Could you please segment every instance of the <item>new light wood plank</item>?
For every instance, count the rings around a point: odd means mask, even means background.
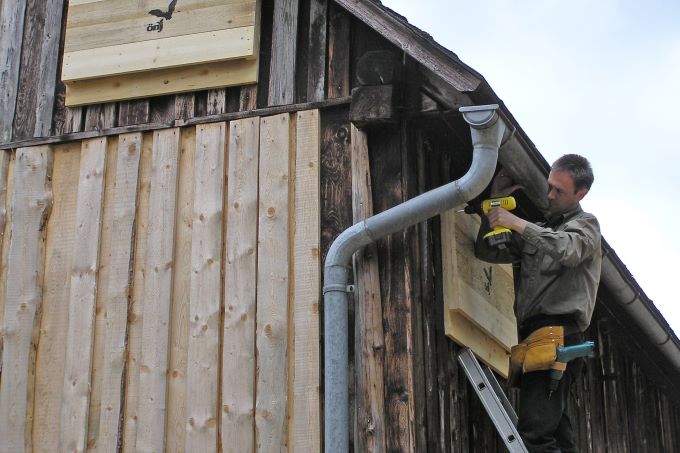
[[[269,86],[269,106],[277,105],[290,104],[294,102],[296,48],[297,40],[298,10],[299,0],[274,0],[272,40],[273,44],[271,55]]]
[[[75,26],[77,14],[69,15],[70,22],[66,32],[65,52],[70,52],[167,38],[243,27],[255,25],[255,2],[242,3],[220,4],[213,6],[206,6],[204,2],[194,2],[194,5],[178,5],[181,9],[175,11],[170,20],[162,19],[162,29],[158,30],[160,18],[148,14],[148,10],[138,10],[135,17],[119,21],[109,20],[104,22],[91,20],[92,16],[77,17],[79,24]],[[111,2],[102,5],[103,9],[109,10]],[[156,26],[156,29],[149,30],[150,26]],[[167,4],[160,8],[166,9]]]
[[[52,453],[60,441],[60,420],[67,332],[68,332],[68,309],[70,286],[69,274],[74,248],[74,239],[81,146],[80,141],[56,147],[54,151],[53,176],[52,180],[53,200],[52,211],[47,224],[46,235],[45,270],[40,341],[38,345],[36,369],[36,399],[41,402],[34,416],[33,449],[35,453]]]
[[[229,439],[229,443],[222,441],[222,452],[227,453],[253,452],[255,436],[254,426],[255,376],[256,359],[255,344],[258,203],[258,158],[260,134],[260,118],[256,117],[233,121],[229,125],[227,215],[225,277],[224,293],[225,307],[223,334],[221,426],[222,439]]]
[[[509,364],[507,351],[497,342],[484,333],[478,326],[469,320],[469,318],[459,312],[451,310],[445,310],[445,327],[446,335],[459,344],[469,347],[479,359],[505,378],[508,376],[508,368]]]
[[[140,369],[145,283],[144,271],[146,262],[147,235],[149,219],[149,203],[152,173],[153,133],[147,133],[143,137],[140,165],[137,203],[135,221],[133,279],[128,320],[126,373],[125,382],[125,406],[123,424],[123,452],[135,452],[138,426],[138,412]]]
[[[69,81],[125,74],[201,63],[201,64],[233,59],[254,57],[254,25],[225,30],[221,30],[133,43],[69,52],[65,53],[62,71],[62,80]]]
[[[94,320],[94,328],[90,379],[89,402],[87,429],[87,445],[89,451],[98,451],[98,439],[99,435],[103,377],[105,340],[107,331],[106,320],[108,305],[108,300],[105,296],[110,274],[110,261],[112,254],[111,244],[112,240],[113,194],[114,194],[118,144],[118,135],[109,138],[105,155],[104,187],[101,218],[101,227],[99,245],[99,260],[96,278],[97,287]]]
[[[256,399],[256,447],[258,452],[286,451],[287,428],[288,382],[287,357],[288,341],[289,233],[288,211],[289,207],[289,184],[290,122],[288,113],[261,119],[260,130],[259,211],[258,245],[257,302],[256,343],[258,353]]]
[[[35,117],[34,137],[44,137],[50,135],[52,127],[59,58],[59,48],[62,30],[62,17],[64,0],[46,0],[45,11],[49,12],[46,16],[41,42],[40,61],[38,65],[38,77],[36,91],[37,99],[34,113]]]
[[[7,197],[9,164],[11,160],[11,151],[3,150],[0,154],[0,250],[4,239],[4,234],[7,217]]]
[[[4,320],[6,299],[7,295],[6,291],[8,264],[10,238],[11,232],[11,221],[12,213],[10,207],[6,211],[5,224],[2,233],[3,238],[9,238],[3,241],[0,250],[0,331],[5,332]],[[10,153],[10,158],[8,166],[7,183],[7,193],[11,195],[7,199],[6,203],[11,207],[12,198],[14,183],[15,153]],[[0,373],[2,372],[3,358],[2,351],[4,338],[4,334],[0,336]]]
[[[319,315],[321,273],[320,252],[320,122],[318,110],[297,112],[296,125],[296,134],[294,212],[295,223],[293,259],[294,278],[292,303],[294,344],[291,348],[294,352],[293,383],[291,394],[293,407],[290,431],[289,450],[297,452],[317,452],[321,450],[320,383],[320,336]]]
[[[0,4],[0,62],[2,62],[2,69],[0,75],[0,143],[10,141],[12,137],[12,130],[18,90],[24,20],[27,0],[3,0]]]
[[[73,81],[66,84],[66,106],[74,106],[116,100],[122,100],[159,95],[246,84],[257,82],[258,72],[258,65],[257,60],[234,60],[159,70],[155,71],[86,80]]]
[[[34,351],[37,346],[44,266],[44,225],[47,220],[52,196],[51,192],[52,150],[48,145],[31,148],[21,148],[17,150],[15,177],[12,199],[12,210],[4,316],[3,370],[0,385],[0,451],[10,453],[28,451],[32,449],[30,432],[33,427],[29,416],[33,414]]]
[[[68,307],[69,317],[64,374],[64,382],[61,414],[61,428],[60,451],[81,452],[87,448],[88,413],[90,397],[92,355],[94,338],[94,324],[101,225],[107,138],[99,138],[82,142],[79,176],[76,215],[76,224],[74,232],[73,253],[70,275],[69,303]]]
[[[164,452],[168,353],[170,311],[172,296],[173,261],[177,183],[180,131],[176,128],[154,132],[151,189],[149,203],[149,218],[148,223],[145,271],[142,341],[139,390],[138,426],[136,446],[137,451],[150,452]]]
[[[166,451],[172,453],[181,453],[185,451],[186,428],[187,420],[186,413],[187,397],[187,364],[189,333],[189,305],[191,290],[191,266],[194,190],[194,166],[196,142],[196,129],[193,127],[181,128],[180,168],[178,186],[176,232],[175,237],[175,274],[173,280],[173,297],[171,317],[171,334],[167,414]]]
[[[8,217],[7,212],[7,198],[8,186],[10,182],[8,178],[9,174],[10,163],[12,160],[12,151],[3,151],[0,155],[0,255],[2,256],[0,268],[0,332],[4,332],[4,321],[5,289],[3,283],[6,282],[6,263],[4,251],[7,249],[7,241],[4,241],[6,231],[5,229]],[[0,334],[0,374],[2,371],[2,355],[4,334]]]
[[[224,157],[226,146],[226,122],[196,126],[196,153],[194,165],[194,209],[192,235],[190,315],[187,384],[187,400],[186,451],[217,452],[219,352],[221,305],[221,274],[224,174]]]
[[[355,306],[355,332],[356,399],[357,422],[355,450],[360,451],[385,452],[386,440],[384,386],[384,333],[382,317],[382,306],[377,246],[373,243],[354,255],[354,266],[356,279]],[[353,222],[357,223],[374,215],[373,206],[367,133],[351,125],[352,171],[352,192]]]
[[[119,441],[119,424],[121,407],[123,375],[125,360],[128,302],[131,279],[133,232],[142,141],[142,133],[133,133],[119,136],[112,207],[111,232],[108,285],[103,289],[106,302],[102,389],[99,420],[99,434],[96,445],[99,451],[115,451]]]

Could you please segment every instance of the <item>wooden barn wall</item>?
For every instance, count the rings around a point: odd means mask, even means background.
[[[55,146],[40,146],[0,152],[0,251],[0,452],[107,451],[230,452],[319,451],[321,447],[319,316],[320,288],[320,116],[317,110],[287,114],[93,139]]]

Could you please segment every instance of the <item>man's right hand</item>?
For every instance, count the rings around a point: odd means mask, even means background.
[[[494,178],[491,184],[490,193],[490,198],[496,198],[508,196],[518,189],[522,187],[521,185],[515,184],[511,177],[507,174],[504,168],[501,168],[497,175]]]

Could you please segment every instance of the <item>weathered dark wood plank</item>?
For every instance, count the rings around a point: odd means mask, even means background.
[[[226,110],[226,89],[220,89],[208,90],[207,95],[207,100],[206,115],[211,115],[224,113]]]
[[[407,228],[404,232],[405,254],[406,258],[404,279],[407,299],[410,303],[411,322],[412,330],[411,355],[413,375],[413,411],[415,435],[415,452],[426,451],[425,381],[424,364],[422,293],[420,277],[421,255],[418,238],[418,225]],[[401,146],[402,184],[404,201],[414,198],[419,194],[418,181],[418,160],[415,145],[416,138],[412,132],[411,124],[407,122],[401,122]]]
[[[12,129],[16,105],[19,79],[24,21],[27,4],[27,0],[3,0],[0,6],[0,59],[3,69],[0,73],[0,144],[12,140]]]
[[[384,346],[382,312],[382,301],[380,295],[379,266],[376,244],[372,244],[355,254],[354,268],[356,277],[355,306],[355,349],[356,389],[356,432],[355,452],[385,452],[384,378]],[[366,133],[352,125],[352,150],[353,222],[357,223],[373,215],[373,205],[367,139]]]
[[[101,104],[91,105],[86,107],[85,123],[84,128],[85,131],[96,130],[100,131],[106,129],[112,128],[116,126],[117,114],[117,103],[107,103],[105,104]]]
[[[351,20],[349,14],[342,8],[338,6],[334,1],[329,5],[328,20],[328,34],[327,38],[328,42],[327,69],[327,98],[334,98],[350,96],[350,32]]]
[[[44,1],[36,0],[28,0],[24,24],[20,64],[21,66],[19,77],[12,138],[16,140],[26,139],[32,137],[35,125],[35,118],[37,86],[42,38],[46,13]]]
[[[381,296],[383,301],[383,322],[385,337],[385,370],[386,442],[388,451],[416,452],[415,432],[413,366],[412,358],[413,346],[412,300],[407,286],[406,247],[404,233],[398,232],[378,241],[378,253],[380,265]],[[371,176],[374,192],[374,208],[376,213],[384,211],[404,201],[404,188],[402,183],[401,136],[399,127],[387,127],[373,130],[369,138],[369,149],[371,149]]]
[[[298,10],[299,0],[274,0],[271,59],[268,100],[269,106],[288,104],[293,104],[295,97],[295,80]]]
[[[347,107],[321,110],[320,194],[321,200],[320,208],[321,224],[321,262],[324,263],[329,247],[338,235],[352,224],[352,203],[350,131]],[[348,337],[350,356],[350,395],[350,416],[353,417],[354,392],[353,365],[354,323],[350,309],[348,323],[350,331]],[[354,423],[351,419],[349,438],[353,440],[353,433]],[[323,325],[320,325],[321,346],[323,349]],[[323,324],[323,305],[322,305],[319,320]],[[353,443],[349,442],[352,451]],[[323,382],[323,374],[320,381]]]
[[[307,75],[306,98],[308,102],[320,101],[324,99],[325,93],[326,50],[327,42],[327,22],[328,0],[310,0],[309,11],[309,22],[307,60]]]
[[[261,2],[261,29],[259,46],[260,52],[259,59],[258,82],[255,86],[256,96],[249,95],[250,102],[255,102],[258,108],[263,108],[268,106],[269,94],[269,84],[273,44],[272,39],[272,34],[274,11],[274,0]],[[244,92],[241,93],[241,104],[243,105]]]
[[[60,72],[59,67],[60,55],[59,50],[62,34],[63,12],[65,8],[65,0],[46,0],[45,10],[49,12],[46,16],[44,25],[39,63],[38,76],[36,92],[37,99],[35,109],[35,127],[33,133],[33,137],[44,137],[50,135],[52,128],[56,94],[57,76]]]
[[[195,105],[195,97],[194,93],[184,93],[175,95],[175,119],[189,119],[194,117]]]
[[[165,124],[172,125],[176,118],[175,111],[175,96],[171,95],[166,95],[153,98],[150,101],[150,123]]]
[[[118,110],[118,126],[125,126],[149,123],[150,104],[148,99],[140,99],[142,100],[123,101],[119,103]]]

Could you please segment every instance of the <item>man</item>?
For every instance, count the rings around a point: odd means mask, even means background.
[[[515,310],[520,341],[545,326],[564,326],[564,345],[582,343],[593,312],[601,269],[601,237],[597,218],[581,209],[580,202],[588,192],[594,179],[590,163],[582,156],[570,154],[561,157],[552,165],[548,180],[548,221],[544,224],[531,223],[501,208],[490,209],[480,229],[476,245],[476,255],[483,260],[496,263],[520,262],[520,276],[516,290]],[[519,423],[518,430],[530,452],[577,452],[572,424],[567,412],[570,385],[582,372],[584,360],[579,358],[569,363],[563,377],[554,393],[549,394],[549,371],[526,372],[520,379]],[[482,236],[496,226],[503,226],[513,231],[510,246],[504,250],[489,248]],[[492,183],[490,196],[495,197],[508,195],[518,187],[501,170]]]

